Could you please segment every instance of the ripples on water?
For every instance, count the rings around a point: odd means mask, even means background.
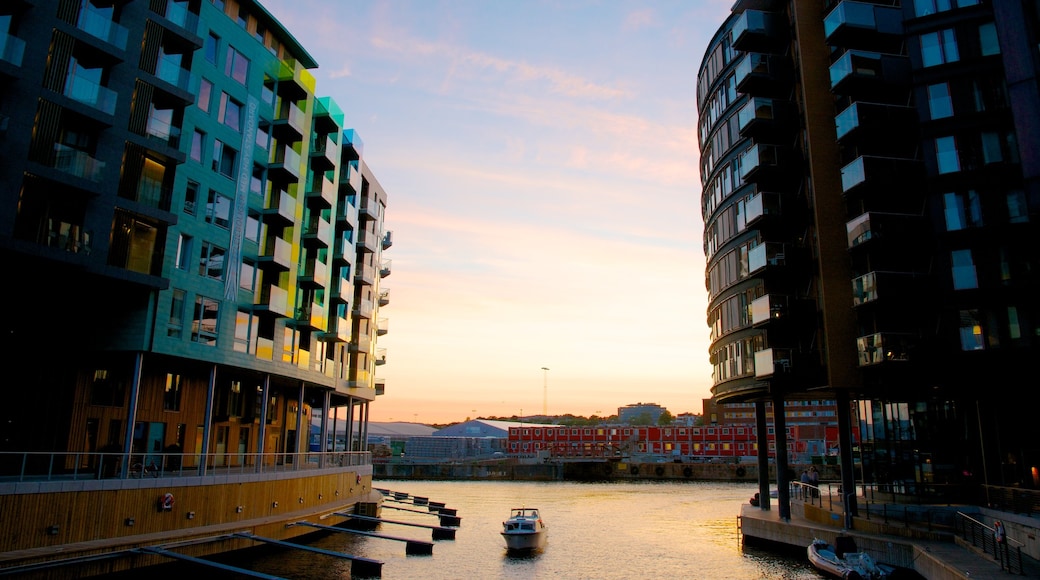
[[[802,549],[781,553],[742,547],[736,523],[741,506],[758,488],[748,484],[696,482],[652,482],[638,483],[377,481],[375,486],[429,498],[457,509],[461,522],[454,541],[435,541],[432,556],[405,556],[405,543],[336,533],[319,539],[310,545],[384,561],[382,579],[508,579],[515,578],[602,579],[652,578],[817,580],[822,577],[809,565]],[[303,579],[349,578],[349,563],[335,558],[295,551],[265,549],[236,564],[264,573]],[[511,507],[538,507],[549,528],[548,546],[541,552],[525,556],[508,555],[498,532]],[[431,530],[381,523],[379,533],[430,542]],[[438,517],[385,508],[383,518],[437,525]],[[385,504],[411,508],[405,504]]]

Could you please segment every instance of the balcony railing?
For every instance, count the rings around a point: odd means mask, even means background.
[[[71,73],[67,78],[63,95],[74,100],[88,105],[108,115],[113,115],[116,109],[118,97],[117,93],[89,79]]]
[[[858,365],[862,367],[878,364],[890,361],[909,361],[910,335],[890,333],[876,333],[857,338]]]
[[[15,66],[20,67],[24,56],[25,41],[20,38],[4,33],[0,33],[0,60],[7,62]]]
[[[764,295],[752,301],[751,305],[752,325],[759,325],[772,320],[776,320],[785,316],[788,311],[788,296],[782,295]]]
[[[786,262],[785,248],[783,244],[766,242],[751,249],[748,254],[748,266],[749,272],[755,272],[768,266],[784,266]]]
[[[258,474],[325,469],[336,470],[346,467],[371,465],[371,452],[342,452],[273,453],[157,453],[141,454],[70,452],[0,452],[0,489],[7,483],[36,482],[72,482],[80,480],[124,479],[157,479],[187,477],[213,478],[209,483],[224,483],[227,477],[239,474],[254,477]],[[52,491],[66,491],[60,486],[56,486]]]
[[[195,78],[191,71],[184,69],[181,65],[180,58],[176,58],[172,55],[161,56],[156,67],[155,76],[180,89],[185,91],[192,92],[193,79]]]
[[[77,23],[77,28],[122,50],[126,49],[128,34],[128,29],[112,21],[109,16],[93,7],[90,2],[83,2]]]
[[[94,182],[100,182],[101,174],[105,167],[105,162],[97,159],[85,152],[56,142],[54,148],[54,154],[53,167],[58,170]]]
[[[188,3],[171,0],[167,5],[165,18],[176,25],[184,29],[192,34],[197,34],[199,20],[199,16],[188,9]]]

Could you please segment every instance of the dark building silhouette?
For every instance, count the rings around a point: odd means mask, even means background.
[[[825,398],[837,400],[843,480],[847,490],[857,480],[904,485],[917,492],[937,493],[939,483],[1038,487],[1040,483],[1040,438],[1035,436],[1036,395],[1028,364],[1040,351],[1040,261],[1035,250],[1040,216],[1040,99],[1038,95],[1038,10],[1036,2],[963,0],[868,2],[813,0],[739,0],[708,46],[698,74],[699,137],[714,401],[721,403],[755,402],[760,433],[765,422],[764,402]],[[863,439],[855,458],[864,468],[855,470],[849,436],[856,421]],[[775,431],[784,433],[781,415]]]

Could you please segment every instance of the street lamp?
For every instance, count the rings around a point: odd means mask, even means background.
[[[543,415],[547,417],[548,416],[547,409],[547,374],[550,369],[546,367],[541,367],[541,370],[543,370]]]

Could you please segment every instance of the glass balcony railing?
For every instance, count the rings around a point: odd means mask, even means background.
[[[865,158],[861,156],[845,166],[841,170],[841,177],[843,192],[847,192],[866,181]]]
[[[78,18],[77,28],[122,50],[126,49],[128,37],[128,29],[112,21],[108,15],[98,10],[89,2],[84,2]]]
[[[844,26],[867,29],[875,29],[877,25],[875,18],[874,5],[870,4],[845,0],[839,3],[824,19],[825,37],[830,37],[839,27]]]
[[[829,67],[829,74],[832,90],[845,80],[852,77],[871,78],[881,79],[883,72],[882,57],[880,53],[851,50],[846,52]]]
[[[768,266],[782,266],[786,264],[786,258],[784,245],[780,243],[767,242],[750,249],[748,253],[748,271],[752,273]]]
[[[64,95],[72,99],[90,106],[109,115],[114,115],[117,106],[118,94],[114,91],[82,76],[71,74],[66,79]]]
[[[156,139],[173,148],[178,148],[181,134],[181,128],[177,127],[166,121],[156,117],[148,118],[146,129],[146,136]]]
[[[751,302],[751,308],[752,324],[757,325],[773,320],[776,320],[783,317],[788,312],[788,297],[783,295],[764,295]]]
[[[841,112],[835,117],[836,133],[837,139],[841,139],[851,131],[859,127],[859,102],[852,104]]]
[[[192,88],[194,75],[189,71],[181,67],[181,63],[180,54],[175,57],[168,56],[161,56],[157,64],[155,76],[166,82],[171,84],[184,91],[192,92]]]
[[[910,335],[890,333],[875,333],[857,338],[858,365],[862,367],[878,364],[890,361],[909,361]]]
[[[99,182],[106,164],[85,152],[56,142],[54,149],[53,167],[58,170],[94,182]]]
[[[852,248],[871,240],[873,236],[871,226],[871,214],[865,213],[846,223],[847,235],[847,247]]]
[[[188,9],[188,3],[181,1],[170,1],[167,6],[165,18],[171,22],[193,34],[197,34],[199,20],[199,16]]]
[[[852,279],[853,306],[858,306],[876,300],[878,296],[877,291],[877,277],[875,272],[871,272],[865,275]]]
[[[0,60],[7,62],[15,66],[20,67],[24,56],[25,41],[17,37],[4,33],[0,33]]]

